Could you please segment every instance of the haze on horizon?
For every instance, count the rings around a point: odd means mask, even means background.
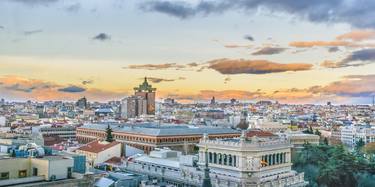
[[[146,75],[150,82],[157,90],[158,99],[171,97],[184,102],[192,102],[196,100],[207,100],[214,96],[219,100],[227,100],[234,98],[241,100],[259,100],[264,99],[277,100],[282,103],[324,103],[330,101],[336,104],[370,104],[375,93],[375,19],[375,1],[369,0],[296,1],[254,0],[181,1],[113,0],[104,1],[96,0],[0,0],[0,98],[11,100],[75,100],[85,95],[89,100],[102,101],[117,99],[132,94],[134,87],[140,84]]]

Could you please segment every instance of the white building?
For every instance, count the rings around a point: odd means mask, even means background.
[[[81,154],[86,156],[89,166],[94,166],[100,163],[102,163],[114,157],[121,157],[121,143],[116,141],[112,142],[102,141],[93,141],[81,147],[76,150],[76,153]]]
[[[242,134],[241,138],[235,138],[209,140],[207,135],[199,142],[199,152],[198,161],[195,156],[187,155],[181,155],[178,152],[169,150],[158,150],[151,152],[150,156],[144,155],[132,158],[127,163],[127,169],[133,171],[155,177],[161,180],[162,178],[171,183],[181,186],[187,185],[200,186],[204,177],[203,167],[206,161],[205,156],[207,155],[211,182],[214,187],[224,187],[279,186],[305,186],[308,184],[304,180],[304,174],[291,170],[291,145],[287,139],[280,139],[279,137],[268,132],[258,131],[255,132],[250,131]]]

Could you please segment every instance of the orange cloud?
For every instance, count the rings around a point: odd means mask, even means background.
[[[11,75],[0,77],[0,92],[2,96],[10,99],[23,100],[35,100],[39,101],[52,100],[75,100],[83,96],[85,96],[89,99],[97,101],[110,100],[115,99],[119,99],[124,96],[127,92],[118,92],[101,90],[93,88],[89,89],[83,87],[81,92],[63,92],[58,90],[71,87],[77,87],[70,85],[62,85],[55,83],[47,81],[34,79],[30,79],[23,77]]]
[[[297,42],[293,42],[289,43],[290,46],[302,48],[313,47],[317,46],[318,47],[332,47],[337,46],[335,47],[342,46],[349,46],[353,45],[352,42],[342,41],[295,41]]]
[[[223,74],[264,74],[281,72],[294,71],[299,71],[310,70],[313,65],[309,64],[299,63],[283,64],[272,62],[265,60],[256,60],[234,59],[228,59],[224,58],[222,59],[218,59],[209,61],[208,64],[210,64],[207,68],[213,69]]]
[[[375,31],[373,30],[358,30],[354,31],[340,35],[335,38],[338,40],[345,40],[360,41],[371,39],[374,39],[375,37]]]
[[[138,69],[155,70],[170,69],[174,68],[175,69],[179,69],[187,67],[185,65],[181,65],[174,63],[166,63],[164,64],[151,64],[135,65],[130,65],[126,68],[131,69]]]

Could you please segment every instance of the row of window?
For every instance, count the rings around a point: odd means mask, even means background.
[[[288,153],[277,153],[275,154],[263,155],[261,161],[261,165],[262,167],[271,166],[273,165],[287,163],[287,161],[286,154]]]
[[[210,163],[222,165],[237,167],[237,156],[229,154],[230,155],[218,153],[214,152],[216,153],[209,152],[208,154],[209,162]]]

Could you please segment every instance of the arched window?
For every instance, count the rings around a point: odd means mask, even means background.
[[[237,162],[235,154],[233,157],[233,166],[236,167],[237,166]]]
[[[223,165],[227,165],[227,159],[228,161],[227,156],[225,153],[223,156]]]
[[[222,154],[220,152],[218,155],[218,164],[222,164]]]
[[[209,163],[212,163],[212,154],[213,153],[209,152]]]
[[[216,165],[217,163],[217,153],[214,153],[214,161],[213,161]]]

